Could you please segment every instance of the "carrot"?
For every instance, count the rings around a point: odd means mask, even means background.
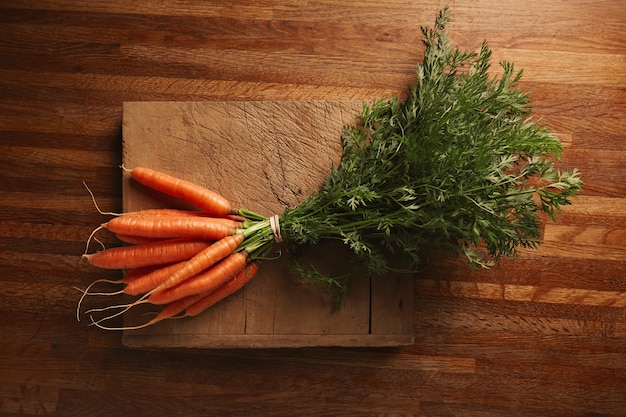
[[[232,253],[222,260],[204,272],[197,275],[182,282],[177,285],[162,291],[155,291],[147,299],[150,303],[159,305],[163,304],[167,304],[193,294],[203,293],[214,290],[222,285],[244,269],[248,260],[247,252],[242,251]]]
[[[126,287],[124,288],[123,292],[129,295],[137,295],[148,292],[153,290],[164,281],[173,273],[183,265],[187,261],[183,261],[175,263],[161,266],[127,283]]]
[[[230,228],[235,229],[239,229],[243,227],[243,223],[242,221],[238,221],[228,218],[206,217],[201,217],[219,224],[221,224]]]
[[[210,216],[210,214],[203,211],[195,210],[178,209],[166,208],[151,208],[145,209],[123,213],[123,215],[165,215],[188,216]]]
[[[104,320],[96,321],[92,320],[93,324],[104,329],[111,330],[132,330],[147,327],[165,319],[171,318],[184,311],[184,316],[195,316],[201,313],[213,305],[239,290],[256,275],[259,265],[255,262],[250,262],[238,273],[231,279],[213,291],[205,291],[189,295],[183,298],[174,301],[170,303],[163,309],[158,314],[155,318],[143,324],[135,326],[129,326],[118,328],[107,327],[99,323]],[[103,319],[107,320],[112,317]]]
[[[155,237],[139,236],[126,233],[115,233],[116,237],[121,241],[125,243],[135,244],[139,244],[153,242],[162,238]],[[243,223],[225,218],[216,218],[204,216],[198,217],[207,221],[201,219],[202,225],[211,223],[220,224],[226,227],[234,230],[243,228]],[[133,221],[127,218],[125,221],[115,221],[111,227],[116,228],[130,227]],[[159,215],[146,214],[146,219],[144,224],[148,222],[158,222]],[[123,216],[144,216],[143,214],[137,213],[130,213]],[[188,217],[180,216],[181,221]],[[173,235],[176,233],[167,233]],[[162,215],[166,217],[170,215]],[[172,223],[175,220],[171,219]]]
[[[185,309],[185,316],[196,316],[203,312],[210,307],[241,289],[245,285],[255,276],[259,268],[258,263],[253,261],[247,264],[247,266],[234,277],[213,291],[200,298],[200,299]]]
[[[137,245],[138,244],[152,243],[163,239],[158,238],[154,238],[139,236],[135,236],[127,234],[118,234],[120,233],[114,235],[118,238],[117,239],[124,243]]]
[[[92,254],[88,254],[82,255],[93,265],[101,268],[110,269],[127,269],[157,264],[162,264],[176,262],[188,259],[192,257],[208,246],[208,242],[200,240],[178,239],[172,239],[168,240],[138,245],[117,247],[103,250]]]
[[[154,264],[145,266],[132,268],[125,272],[124,276],[121,281],[123,284],[128,284],[137,280],[148,274],[153,272],[158,269],[170,264],[161,265],[159,264]]]
[[[245,222],[247,220],[244,216],[237,214],[231,214],[224,217],[227,219],[229,219],[236,222],[241,223]]]
[[[196,217],[156,216],[146,216],[132,215],[113,218],[101,226],[116,234],[156,238],[198,238],[208,240],[218,240],[235,232],[235,228],[216,222],[212,218]]]
[[[147,168],[142,167],[138,167],[130,170],[133,179],[146,186],[163,193],[187,202],[202,210],[217,216],[221,217],[234,213],[229,201],[219,194],[211,190],[188,181],[184,180]]]
[[[241,229],[243,226],[243,221],[236,220],[228,217],[222,218],[210,217],[209,214],[198,211],[183,210],[175,209],[147,209],[138,211],[125,213],[120,216],[147,216],[156,222],[156,217],[152,216],[177,216],[180,218],[184,218],[196,216],[200,218],[210,219],[209,223],[218,223],[233,229]],[[159,238],[140,236],[122,233],[116,233],[116,237],[121,241],[125,243],[136,244],[147,243],[158,240]],[[114,223],[113,227],[116,227],[115,222]],[[129,219],[125,221],[131,222]],[[118,225],[117,227],[123,227]]]
[[[99,309],[93,309],[86,312],[88,313],[113,309],[121,309],[116,313],[92,323],[104,328],[100,323],[120,315],[137,304],[153,303],[150,297],[154,294],[165,294],[171,297],[174,293],[174,299],[168,299],[160,304],[166,304],[177,301],[182,298],[197,295],[203,296],[239,271],[239,268],[230,273],[228,268],[238,268],[235,261],[239,260],[243,263],[240,269],[243,269],[247,260],[247,253],[232,253],[243,240],[243,235],[239,234],[229,236],[205,248],[200,257],[190,259],[191,263],[183,261],[161,267],[135,279],[127,279],[128,283],[124,289],[111,294],[95,293],[91,295],[111,295],[124,293],[130,295],[144,294],[139,299],[129,304],[114,305]],[[193,286],[182,286],[188,277],[202,277],[206,274],[212,277],[204,277],[204,281],[196,284],[195,291]],[[128,274],[139,274],[148,267],[142,267],[131,270]],[[205,274],[195,275],[196,273],[209,268]],[[175,291],[170,292],[168,289],[172,289],[182,287]],[[221,278],[220,272],[226,274],[225,278]],[[207,278],[211,278],[216,283],[212,284]],[[188,291],[184,296],[180,295],[182,291]],[[180,269],[183,273],[177,273]]]
[[[159,208],[155,209],[144,209],[136,211],[124,213],[123,216],[132,216],[136,215],[145,216],[167,216],[190,217],[194,217],[211,218],[214,222],[223,224],[235,228],[240,228],[246,219],[244,217],[237,215],[228,215],[224,217],[217,217],[202,211],[180,209]]]
[[[244,241],[244,234],[235,234],[221,239],[209,246],[187,261],[183,263],[183,266],[179,268],[166,280],[159,285],[154,291],[163,291],[176,285],[196,275],[209,268],[229,255]]]

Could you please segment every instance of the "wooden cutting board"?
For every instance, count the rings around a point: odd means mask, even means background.
[[[264,215],[280,213],[287,207],[296,205],[319,187],[340,155],[339,139],[343,126],[353,124],[362,107],[361,101],[315,101],[285,102],[129,102],[124,104],[123,125],[123,162],[126,167],[146,166],[204,185],[223,194],[237,207],[244,207]],[[410,344],[413,340],[413,280],[411,275],[388,275],[383,277],[353,276],[349,283],[349,296],[342,308],[335,312],[323,292],[302,281],[291,272],[286,256],[277,243],[274,254],[277,259],[262,262],[260,272],[244,289],[197,317],[166,321],[145,329],[124,332],[123,343],[131,347],[251,348],[323,346],[388,346]],[[179,202],[169,200],[142,187],[125,177],[123,185],[124,211],[131,211],[153,207],[178,206]],[[323,272],[340,275],[353,269],[341,247],[319,246],[304,253]]]

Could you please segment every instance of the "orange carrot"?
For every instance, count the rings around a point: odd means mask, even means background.
[[[251,262],[233,278],[213,291],[200,298],[200,299],[185,309],[185,316],[196,316],[215,304],[238,291],[254,277],[258,271],[258,262]]]
[[[133,179],[146,186],[171,196],[187,202],[204,211],[220,217],[233,213],[230,202],[222,196],[215,192],[206,188],[185,180],[179,179],[161,172],[142,167],[138,167],[130,170]]]
[[[198,253],[209,245],[206,241],[200,240],[176,239],[138,245],[117,247],[106,249],[96,253],[83,255],[92,265],[102,268],[111,269],[127,269],[156,264],[162,264],[176,262],[188,259]]]
[[[163,265],[154,264],[140,267],[132,268],[127,271],[121,281],[121,283],[128,284],[141,278],[169,264]]]
[[[228,218],[206,217],[202,217],[208,219],[209,219],[214,222],[218,223],[233,229],[238,229],[242,228],[243,224],[243,222],[242,221],[238,221]]]
[[[243,251],[232,253],[225,258],[207,270],[172,287],[162,291],[155,291],[147,298],[150,303],[159,305],[163,304],[167,304],[193,294],[203,293],[214,290],[222,285],[244,269],[248,260],[247,252]]]
[[[118,234],[120,233],[114,235],[122,242],[129,244],[135,244],[133,245],[139,244],[152,243],[163,239],[158,238],[153,238],[140,236],[136,236],[125,234]]]
[[[150,324],[157,322],[166,318],[172,317],[182,312],[187,308],[195,303],[202,298],[205,294],[194,294],[181,299],[176,301],[169,304],[152,320]]]
[[[123,291],[125,293],[133,296],[148,292],[153,290],[170,276],[178,269],[181,268],[185,261],[165,265],[156,268],[141,276],[127,283]]]
[[[215,221],[211,218],[199,217],[155,216],[144,216],[133,215],[114,218],[101,226],[112,232],[118,234],[142,237],[161,238],[196,238],[208,240],[218,240],[234,233],[235,229]]]
[[[150,208],[144,209],[123,213],[123,215],[166,215],[189,216],[210,216],[210,214],[203,211],[195,210],[178,209],[166,208]]]
[[[229,255],[244,241],[244,234],[235,234],[221,239],[209,246],[187,261],[183,263],[183,265],[170,275],[170,277],[155,288],[153,292],[163,291],[176,285],[196,275],[209,268]]]
[[[208,213],[200,211],[177,209],[170,209],[165,208],[161,209],[145,209],[122,214],[125,216],[133,216],[137,215],[144,216],[167,216],[190,217],[198,216],[204,218],[212,219],[213,222],[220,223],[233,228],[241,228],[244,220],[246,219],[241,216],[235,215],[229,215],[225,217],[213,217]]]
[[[231,214],[224,217],[226,218],[237,222],[242,223],[247,220],[245,217],[238,214]]]

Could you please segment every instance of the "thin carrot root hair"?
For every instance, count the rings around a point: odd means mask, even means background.
[[[94,320],[93,316],[90,316],[91,321],[92,321],[91,325],[93,325],[101,329],[111,331],[119,330],[123,331],[128,330],[135,330],[147,327],[154,323],[151,323],[154,319],[148,322],[141,325],[133,326],[124,326],[118,327],[106,326],[102,324],[101,325],[102,320],[97,320],[99,321]]]
[[[137,300],[137,301],[130,303],[113,305],[109,305],[105,307],[95,308],[86,311],[85,314],[90,314],[98,312],[104,312],[110,310],[118,309],[122,309],[125,311],[137,305],[146,303],[148,301],[142,300]],[[102,320],[108,319],[113,317],[104,317]]]
[[[119,326],[121,327],[106,326],[100,323],[105,320],[102,319],[100,320],[94,320],[93,316],[89,316],[92,322],[91,324],[101,329],[106,330],[113,331],[117,330],[121,331],[132,330],[136,330],[147,327],[158,322],[157,317],[143,324],[134,326]],[[112,318],[114,317],[109,317]]]
[[[106,212],[100,209],[100,208],[97,202],[93,193],[88,186],[84,180],[83,184],[87,190],[91,197],[93,203],[96,209],[100,214],[105,215],[118,216],[123,215],[120,213],[110,212]]]
[[[101,293],[93,293],[88,291],[94,286],[99,283],[122,284],[124,279],[117,280],[99,279],[101,280],[96,280],[87,286],[84,290],[77,287],[72,287],[75,289],[83,293],[79,300],[77,305],[76,314],[77,321],[80,321],[80,309],[83,301],[87,296],[98,295],[109,296],[122,294],[123,290],[118,291],[114,292],[105,293],[99,292]]]
[[[204,293],[199,293],[176,301],[169,304],[164,308],[152,319],[145,323],[139,325],[115,327],[102,325],[101,323],[119,315],[119,313],[97,321],[93,319],[93,316],[90,316],[93,325],[105,330],[135,330],[147,327],[157,323],[166,319],[172,319],[185,317],[184,313],[185,309],[194,304],[204,296]]]
[[[107,307],[91,309],[85,312],[85,314],[90,314],[90,318],[92,322],[92,325],[97,325],[102,322],[121,316],[132,308],[138,305],[143,304],[149,303],[148,297],[144,295],[144,296],[131,303],[114,305],[108,306]],[[98,320],[94,320],[92,313],[98,312],[102,312],[107,311],[114,309],[122,309],[116,313],[104,317]]]
[[[84,259],[88,253],[91,242],[93,240],[97,242],[105,249],[105,245],[95,237],[96,233],[101,230],[105,229],[105,227],[101,225],[97,227],[90,233],[90,234],[87,240],[84,253],[83,254],[82,259]]]

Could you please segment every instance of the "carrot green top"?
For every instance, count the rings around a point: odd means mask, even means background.
[[[362,124],[346,128],[341,140],[343,151],[342,157],[319,192],[297,206],[287,210],[280,219],[283,237],[294,244],[315,243],[323,239],[342,240],[372,272],[383,272],[389,269],[417,270],[425,251],[434,248],[448,248],[466,255],[472,265],[490,266],[502,256],[516,255],[518,247],[536,247],[540,242],[540,213],[546,213],[554,220],[560,210],[581,188],[582,182],[576,169],[561,171],[555,165],[563,149],[558,139],[539,123],[532,121],[529,96],[515,88],[521,76],[511,63],[502,63],[501,77],[489,75],[491,51],[484,42],[479,52],[464,52],[452,47],[444,29],[450,18],[446,8],[438,16],[433,29],[422,28],[425,50],[423,62],[416,66],[416,78],[404,101],[396,97],[365,106],[361,115]],[[489,256],[482,257],[476,248],[485,245]]]

